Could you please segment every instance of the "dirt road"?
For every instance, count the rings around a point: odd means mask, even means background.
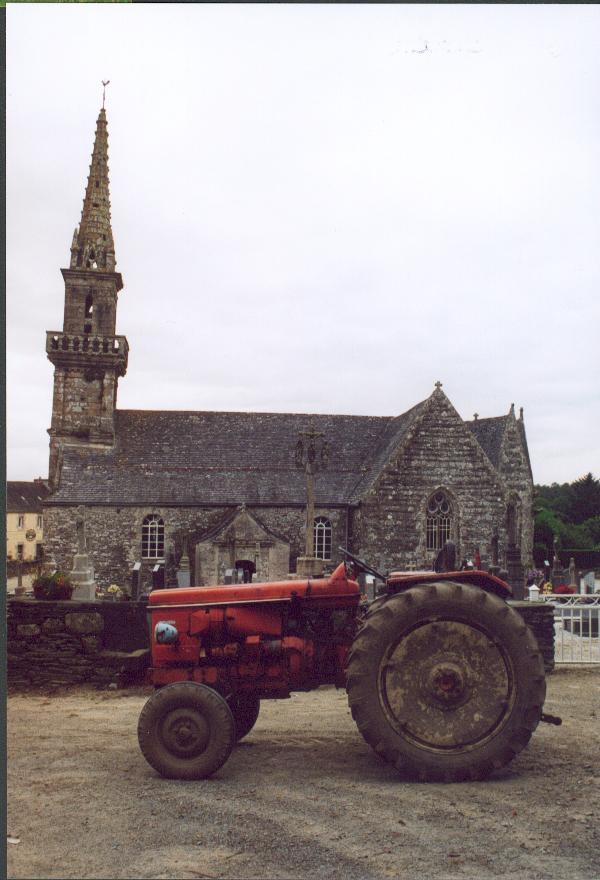
[[[589,880],[600,878],[600,671],[570,668],[550,676],[546,711],[564,717],[562,728],[541,724],[528,748],[510,765],[486,783],[428,785],[405,782],[363,742],[348,712],[345,693],[328,688],[282,701],[263,703],[257,725],[213,779],[196,782],[167,781],[157,776],[141,757],[136,738],[137,717],[150,689],[103,691],[79,690],[48,696],[33,692],[9,697],[9,833],[21,842],[8,844],[9,878],[314,878],[495,878]]]

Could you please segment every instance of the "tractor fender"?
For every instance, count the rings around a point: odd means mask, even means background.
[[[392,572],[387,580],[388,592],[397,593],[412,587],[440,581],[453,581],[478,587],[505,600],[512,598],[513,592],[511,586],[503,580],[488,572],[477,570],[464,570],[466,571],[446,572]]]

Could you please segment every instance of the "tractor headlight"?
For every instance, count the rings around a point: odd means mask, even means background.
[[[179,634],[175,624],[162,621],[157,623],[154,629],[154,633],[157,644],[173,644],[177,642],[179,638]]]

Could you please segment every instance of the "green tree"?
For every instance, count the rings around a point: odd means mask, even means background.
[[[570,487],[570,494],[567,512],[569,521],[576,524],[580,524],[589,519],[596,517],[600,515],[600,480],[595,479],[590,471],[588,474],[573,482]]]
[[[565,525],[561,518],[554,511],[544,508],[536,512],[534,526],[534,543],[546,545],[548,558],[551,559],[554,536],[557,537],[559,545],[563,545],[563,538],[565,534]]]
[[[534,543],[547,548],[548,557],[551,557],[554,535],[560,548],[593,550],[600,549],[600,483],[591,472],[572,483],[559,484],[554,483],[550,486],[537,485],[535,489],[534,502],[535,519],[534,534]]]

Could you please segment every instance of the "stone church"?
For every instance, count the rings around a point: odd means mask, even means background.
[[[481,557],[483,567],[497,557],[502,566],[510,552],[528,564],[532,551],[532,477],[522,412],[516,417],[513,404],[506,415],[463,421],[438,383],[429,397],[404,413],[385,417],[317,414],[122,410],[117,408],[117,384],[127,371],[128,339],[116,333],[118,295],[124,284],[116,264],[110,212],[107,121],[104,107],[99,114],[80,224],[73,235],[69,268],[61,269],[65,285],[63,330],[47,332],[46,353],[54,368],[49,471],[51,494],[44,500],[45,548],[60,568],[70,570],[77,547],[77,520],[84,516],[88,548],[100,585],[128,583],[134,563],[141,562],[141,585],[149,586],[153,567],[164,564],[167,584],[174,584],[177,568],[189,559],[192,584],[223,582],[227,568],[238,568],[260,580],[285,579],[305,550],[307,480],[297,461],[299,435],[311,431],[326,443],[327,463],[316,475],[314,486],[314,553],[330,569],[340,560],[339,545],[346,547],[380,570],[429,568],[446,539],[455,542],[459,559]]]

